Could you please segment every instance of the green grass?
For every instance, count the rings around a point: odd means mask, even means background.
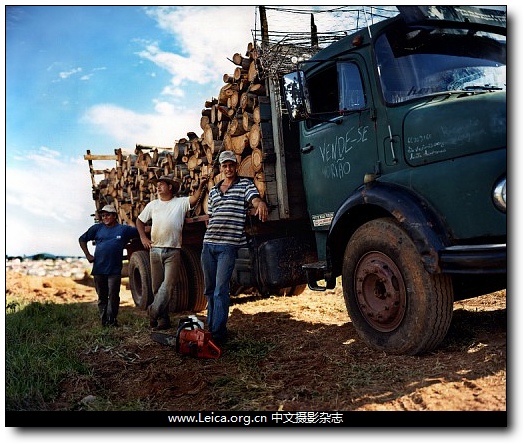
[[[259,364],[271,351],[276,345],[266,340],[259,340],[248,336],[240,335],[230,340],[227,345],[227,352],[229,356],[234,362],[237,372],[234,374],[221,376],[215,379],[211,385],[211,397],[225,410],[256,410],[257,406],[257,400],[265,395],[268,389],[265,373],[257,369]]]
[[[63,402],[69,410],[100,411],[140,411],[162,409],[162,405],[145,398],[132,400],[126,399],[116,400],[109,391],[98,390],[93,397],[91,390],[84,390],[85,384],[97,384],[95,377],[85,360],[85,355],[100,349],[110,349],[122,343],[116,329],[102,327],[99,323],[96,304],[61,304],[33,302],[25,305],[11,298],[6,303],[6,359],[5,406],[7,411],[34,411],[47,410],[51,404]],[[257,369],[257,364],[269,354],[275,345],[264,339],[259,340],[249,336],[239,335],[231,339],[227,347],[227,354],[236,369],[235,375],[218,377],[210,384],[212,396],[224,409],[240,409],[247,403],[256,406],[257,398],[267,388],[264,374]],[[127,326],[130,331],[143,329],[143,318],[138,317],[130,311],[120,310],[119,320]],[[64,398],[64,383],[78,384],[74,398]]]
[[[101,327],[97,327],[97,319],[96,306],[88,306],[76,304],[31,303],[27,305],[17,305],[14,310],[12,301],[9,307],[6,306],[6,349],[5,404],[6,410],[45,410],[45,403],[55,400],[60,392],[60,383],[68,378],[89,375],[89,369],[80,360],[81,352],[87,342],[98,341],[107,344],[113,339]],[[91,318],[93,323],[86,322],[86,318]]]

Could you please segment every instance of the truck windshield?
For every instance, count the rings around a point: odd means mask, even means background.
[[[470,32],[465,30],[423,29],[414,29],[405,27],[381,35],[376,40],[375,47],[378,66],[380,70],[380,80],[384,98],[387,103],[400,103],[415,98],[452,91],[471,91],[506,90],[506,40],[504,36],[481,32]]]

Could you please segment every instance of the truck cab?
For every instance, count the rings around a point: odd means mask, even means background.
[[[475,7],[400,6],[398,16],[367,27],[325,48],[282,79],[282,95],[290,120],[298,125],[299,145],[304,189],[310,225],[314,232],[318,261],[304,264],[310,288],[320,290],[335,287],[337,277],[341,276],[345,301],[351,320],[363,340],[375,348],[391,353],[416,354],[433,349],[445,336],[450,324],[454,301],[505,288],[507,267],[506,254],[506,13],[501,11]]]

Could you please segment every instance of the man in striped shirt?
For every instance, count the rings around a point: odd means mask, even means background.
[[[201,260],[204,277],[205,295],[208,301],[208,309],[207,322],[214,341],[219,344],[223,344],[227,337],[227,323],[230,302],[229,293],[230,280],[234,269],[237,249],[247,243],[244,227],[249,204],[255,208],[255,215],[263,222],[267,220],[268,208],[251,179],[239,177],[237,173],[238,167],[236,155],[231,151],[223,151],[219,156],[220,170],[225,178],[214,186],[209,193],[208,206],[209,222],[204,236]]]

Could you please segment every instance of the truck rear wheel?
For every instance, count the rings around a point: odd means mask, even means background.
[[[204,295],[204,288],[203,273],[200,263],[200,252],[195,248],[182,246],[181,255],[180,280],[173,292],[169,306],[169,311],[173,313],[187,311],[198,312],[206,308],[207,301]]]
[[[179,271],[179,280],[176,286],[173,291],[170,301],[169,306],[169,311],[174,313],[178,312],[182,312],[188,310],[189,300],[189,278],[186,266],[182,254],[181,265]]]
[[[452,318],[453,302],[453,292],[450,276],[430,274],[425,270],[419,254],[413,242],[403,228],[392,218],[372,220],[359,228],[348,243],[345,251],[342,274],[345,303],[353,324],[361,338],[373,348],[393,354],[415,355],[432,350],[441,342],[447,333]]]
[[[151,273],[149,251],[141,250],[133,253],[130,258],[128,267],[129,281],[130,288],[135,305],[141,310],[145,310],[149,304],[153,302],[153,297],[151,279]]]
[[[182,259],[188,275],[188,284],[189,294],[188,309],[189,311],[198,312],[204,310],[207,305],[207,300],[204,294],[204,281],[203,272],[200,259],[201,253],[198,248],[190,247],[182,247]]]

